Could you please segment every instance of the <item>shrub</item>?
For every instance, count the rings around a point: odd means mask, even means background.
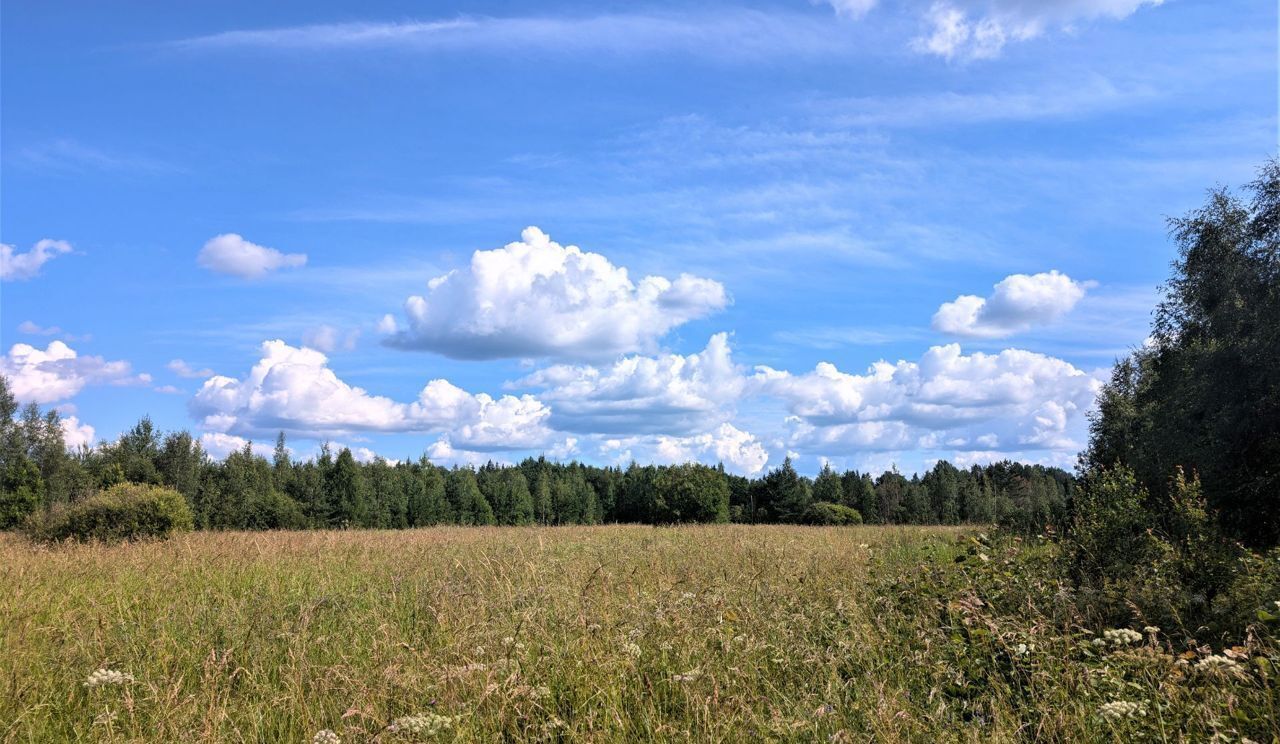
[[[27,534],[38,541],[58,542],[70,539],[85,541],[99,540],[106,541],[127,540],[148,537],[166,537],[174,532],[191,530],[193,525],[192,514],[183,497],[177,491],[152,485],[120,483],[74,504],[56,506],[47,512],[33,514],[26,524]]]
[[[809,505],[803,514],[802,520],[805,524],[838,526],[863,524],[861,514],[855,509],[839,504],[820,501]]]

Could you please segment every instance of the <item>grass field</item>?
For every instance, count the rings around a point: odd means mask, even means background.
[[[975,553],[967,531],[946,528],[634,527],[446,528],[398,532],[194,533],[159,543],[36,548],[15,535],[0,537],[0,730],[5,741],[185,741],[306,742],[327,728],[346,742],[547,740],[560,741],[982,741],[1205,740],[1215,733],[1233,742],[1276,723],[1233,719],[1233,710],[1276,711],[1275,689],[1247,662],[1210,679],[1183,671],[1154,634],[1115,651],[1045,616],[1000,614],[977,598],[965,565],[1010,559]],[[89,675],[100,668],[129,674],[89,687]],[[1103,705],[1117,700],[1134,706],[1102,715]],[[1008,582],[1040,581],[1012,570]]]

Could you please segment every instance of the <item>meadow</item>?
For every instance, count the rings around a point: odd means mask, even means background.
[[[1191,662],[1164,648],[1158,631],[1136,630],[1134,639],[1099,636],[1021,606],[1001,610],[1002,598],[1059,591],[1034,574],[1041,548],[1010,540],[1003,548],[964,528],[723,526],[665,528],[610,526],[554,528],[437,528],[394,532],[188,533],[163,542],[38,547],[13,534],[0,537],[0,730],[4,741],[335,741],[414,741],[966,741],[1219,740],[1242,741],[1241,730],[1274,730],[1276,696],[1266,669],[1250,661]],[[1233,653],[1265,660],[1258,649]]]

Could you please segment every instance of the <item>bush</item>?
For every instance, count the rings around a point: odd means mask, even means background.
[[[1153,499],[1126,467],[1091,474],[1076,499],[1076,517],[1063,545],[1083,612],[1102,625],[1117,625],[1137,620],[1199,639],[1242,640],[1250,623],[1258,619],[1258,610],[1280,595],[1280,571],[1265,555],[1248,550],[1223,534],[1214,515],[1207,509],[1198,479],[1187,480],[1179,468],[1169,482],[1166,497]]]
[[[177,491],[152,485],[121,483],[71,505],[59,505],[46,512],[33,514],[26,524],[26,532],[32,539],[48,542],[59,542],[70,539],[82,541],[107,541],[128,540],[149,537],[166,537],[175,532],[192,530],[193,524],[192,514],[185,500]]]
[[[818,501],[809,505],[803,514],[802,520],[805,524],[838,526],[851,525],[861,525],[863,520],[860,513],[856,509],[835,503]]]

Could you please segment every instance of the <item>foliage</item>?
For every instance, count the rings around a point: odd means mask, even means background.
[[[47,512],[33,514],[24,527],[31,538],[45,542],[61,542],[67,540],[90,541],[114,541],[153,537],[167,537],[176,532],[189,531],[193,525],[191,512],[182,496],[172,489],[144,484],[125,483],[116,485],[76,503],[56,505]]]
[[[1141,484],[1157,501],[1168,495],[1169,476],[1178,467],[1203,479],[1207,503],[1227,532],[1258,548],[1280,544],[1280,385],[1280,211],[1280,160],[1268,161],[1241,200],[1223,188],[1211,192],[1205,206],[1170,222],[1180,254],[1157,311],[1150,344],[1118,363],[1099,400],[1098,412],[1092,419],[1090,445],[1082,457],[1082,470],[1098,470],[1119,464],[1131,468]]]
[[[860,525],[863,521],[861,515],[857,510],[841,504],[822,501],[814,501],[806,510],[803,516],[803,523],[812,525],[837,526]]]
[[[729,517],[729,487],[723,473],[715,468],[691,463],[662,469],[654,480],[654,517],[656,522],[670,524],[688,522],[727,522]]]

